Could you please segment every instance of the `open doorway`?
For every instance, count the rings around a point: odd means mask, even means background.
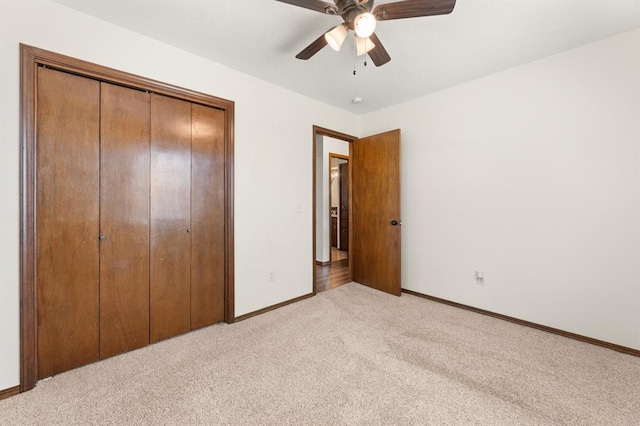
[[[401,270],[400,165],[400,128],[362,138],[355,137],[314,126],[313,131],[313,260],[313,294],[352,281],[398,296],[401,294]],[[330,179],[322,174],[330,172],[327,147],[335,141],[348,143],[349,161],[347,169],[349,189],[348,196],[348,272],[331,282],[331,270],[319,270],[325,261],[330,261],[329,241],[324,239],[330,222],[329,191],[324,185]],[[320,281],[326,279],[326,283]]]
[[[347,155],[342,155],[333,153],[329,153],[329,163],[330,167],[329,178],[330,222],[330,233],[329,237],[330,243],[330,260],[331,262],[348,260],[349,254],[349,178],[348,180],[349,158]]]
[[[314,228],[313,232],[314,240],[314,294],[323,291],[351,282],[351,264],[349,250],[351,238],[351,216],[350,212],[351,198],[350,188],[351,184],[350,160],[351,142],[356,138],[321,128],[314,127]]]

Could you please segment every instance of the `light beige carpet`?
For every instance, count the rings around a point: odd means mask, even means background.
[[[232,325],[217,325],[42,381],[31,391],[0,402],[0,425],[27,424],[219,424],[258,425],[262,424],[321,425],[483,424],[526,425],[546,424],[637,425],[640,420],[640,359],[631,356],[407,295],[398,298],[352,283],[287,307]]]

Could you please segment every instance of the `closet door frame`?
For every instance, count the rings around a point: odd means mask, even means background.
[[[20,44],[21,65],[20,100],[20,286],[20,393],[35,388],[37,380],[37,337],[36,246],[37,229],[35,225],[36,211],[35,199],[36,191],[36,164],[35,160],[36,148],[37,68],[43,66],[105,82],[167,96],[215,108],[225,112],[225,168],[224,172],[225,204],[225,234],[224,243],[225,257],[224,278],[225,282],[224,309],[224,322],[234,323],[234,199],[234,102],[224,99],[95,64],[31,46]]]

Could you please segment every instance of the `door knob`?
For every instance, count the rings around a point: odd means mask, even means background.
[[[105,241],[107,238],[105,234],[100,234],[99,239],[101,241]]]
[[[392,220],[391,223],[392,226],[396,226],[400,223],[396,220]]]

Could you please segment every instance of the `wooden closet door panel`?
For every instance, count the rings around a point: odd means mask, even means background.
[[[221,110],[194,104],[192,108],[192,186],[191,219],[191,324],[193,329],[220,322],[224,319],[225,215],[225,155],[225,113]]]
[[[36,209],[36,254],[38,377],[43,378],[98,360],[99,355],[99,249],[98,245],[99,221],[99,116],[100,84],[93,80],[49,69],[39,68],[37,86]]]
[[[150,97],[148,93],[109,84],[102,82],[101,111],[101,177],[100,230],[101,234],[100,251],[100,357],[105,358],[141,347],[149,343],[149,221]]]
[[[190,249],[191,161],[191,103],[157,95],[151,95],[151,200],[150,305],[150,341],[155,342],[190,330]]]

